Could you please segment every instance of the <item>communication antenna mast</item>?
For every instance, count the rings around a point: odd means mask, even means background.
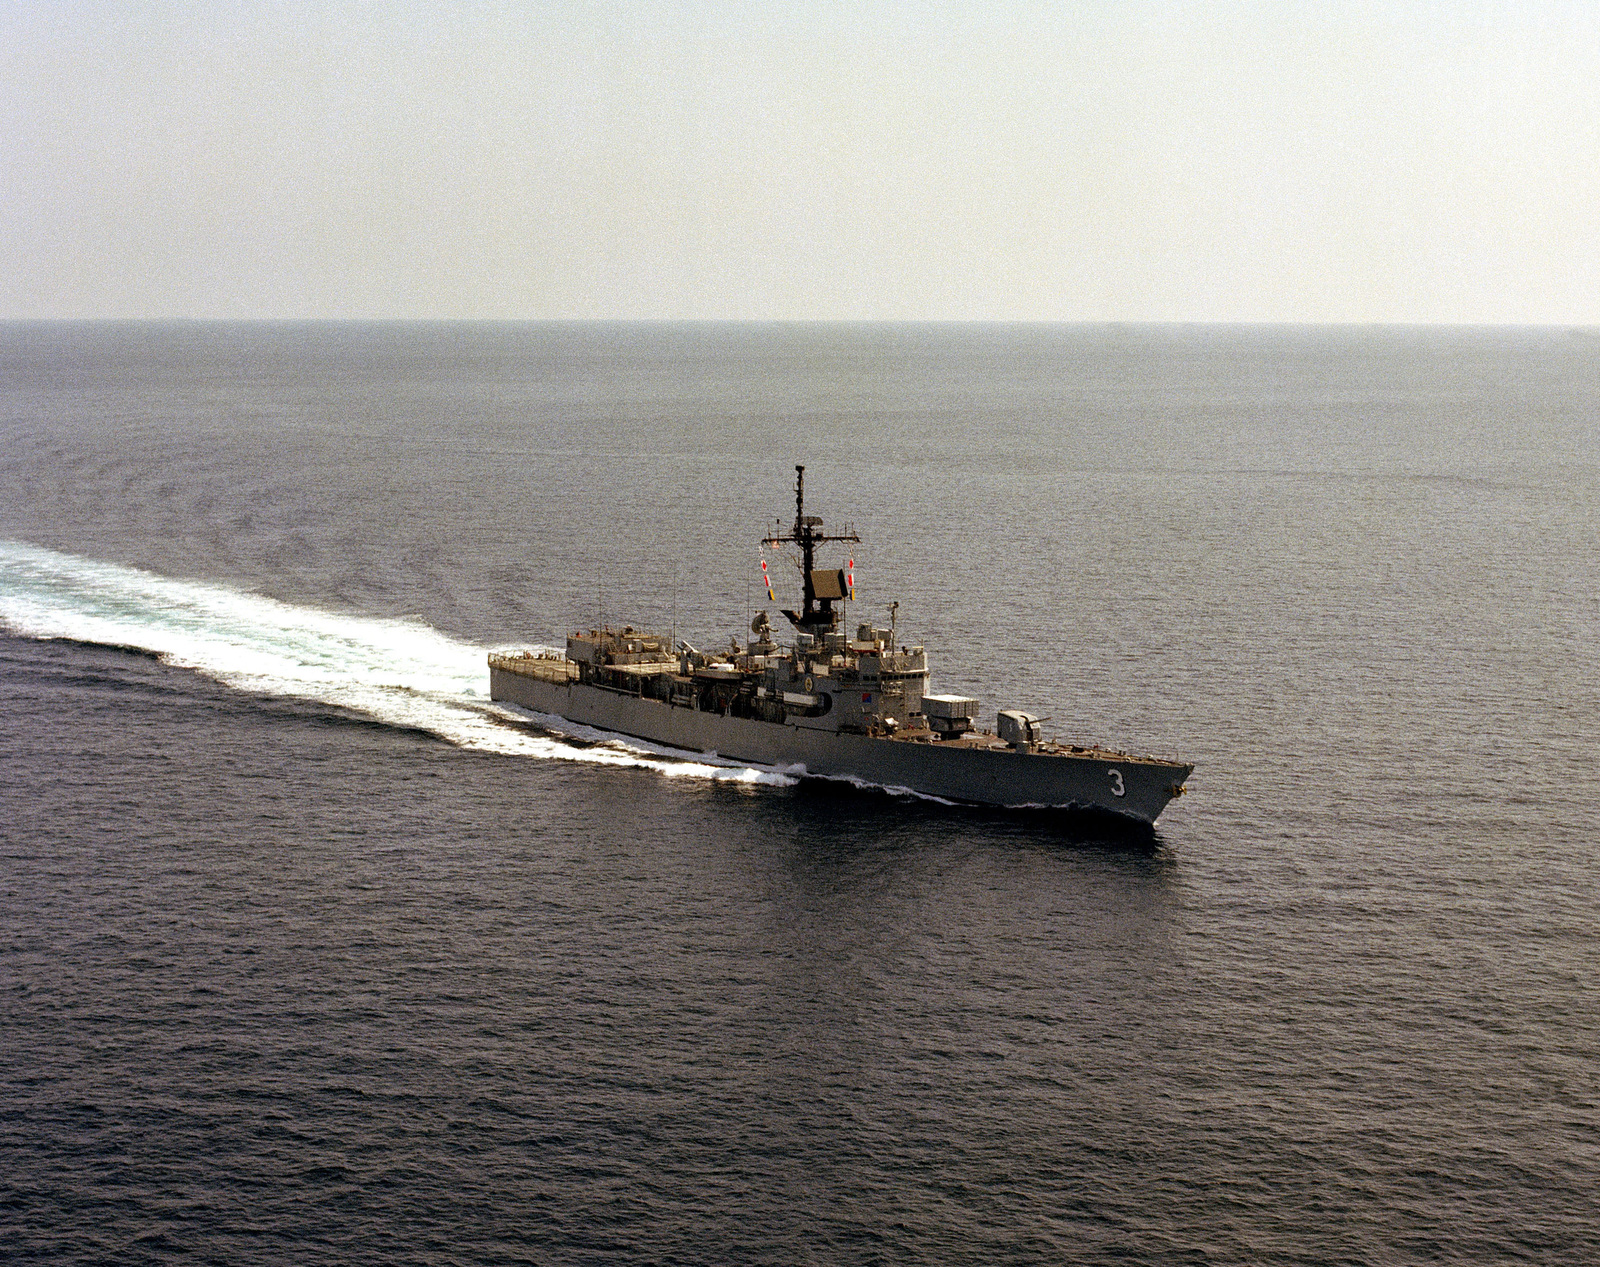
[[[832,632],[838,625],[838,615],[832,604],[845,598],[842,573],[826,572],[818,573],[814,567],[816,546],[829,542],[860,542],[859,536],[847,526],[843,533],[827,534],[822,531],[823,519],[804,513],[804,465],[796,464],[796,511],[794,523],[787,536],[776,531],[762,543],[774,547],[791,543],[799,545],[802,558],[803,607],[799,613],[782,608],[783,613],[797,629],[816,635]],[[818,594],[819,579],[824,587],[824,593]]]

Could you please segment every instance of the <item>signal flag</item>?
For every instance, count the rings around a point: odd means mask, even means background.
[[[769,601],[776,602],[772,587],[766,561],[763,554],[760,561],[761,569],[769,598]]]
[[[853,572],[854,562],[852,557],[847,563],[846,578],[850,601],[854,601],[854,581]]]

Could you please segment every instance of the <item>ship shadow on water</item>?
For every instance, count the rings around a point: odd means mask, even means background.
[[[710,831],[724,838],[712,854],[726,864],[736,858],[775,905],[778,939],[798,928],[828,928],[827,940],[860,947],[879,935],[892,943],[940,929],[958,941],[975,935],[974,923],[1007,928],[1044,946],[1065,945],[1088,928],[1105,928],[1107,936],[1128,937],[1136,929],[1155,946],[1171,927],[1178,858],[1154,831],[1135,831],[1088,816],[954,806],[821,780],[806,780],[787,788],[763,788],[748,796],[724,784],[706,789],[719,825]]]
[[[933,841],[947,842],[954,838],[1024,847],[1107,852],[1131,856],[1168,857],[1165,843],[1157,828],[1099,808],[1001,807],[954,803],[895,789],[838,778],[800,776],[788,788],[760,787],[747,783],[716,783],[709,789],[714,796],[739,805],[741,813],[752,813],[752,799],[785,816],[796,816],[793,826],[827,827],[842,840],[896,842],[912,848]],[[561,727],[520,719],[505,723],[515,730],[548,734],[577,750],[611,750],[628,757],[646,756],[666,763],[697,764],[703,756],[575,726]]]
[[[1006,808],[944,803],[906,793],[830,779],[805,778],[770,799],[775,813],[779,806],[798,819],[796,825],[827,826],[842,837],[903,842],[908,845],[951,840],[1035,848],[1041,847],[1147,856],[1166,854],[1165,842],[1156,828],[1096,809]]]

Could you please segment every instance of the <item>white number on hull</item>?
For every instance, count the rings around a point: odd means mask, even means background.
[[[1108,774],[1112,782],[1112,790],[1114,795],[1122,798],[1125,794],[1125,788],[1123,778],[1119,769],[1113,768],[1108,770]]]

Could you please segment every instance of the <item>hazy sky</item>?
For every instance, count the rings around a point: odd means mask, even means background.
[[[1600,323],[1600,2],[1146,3],[697,3],[89,3],[0,0],[0,317],[545,317],[1495,322]]]

